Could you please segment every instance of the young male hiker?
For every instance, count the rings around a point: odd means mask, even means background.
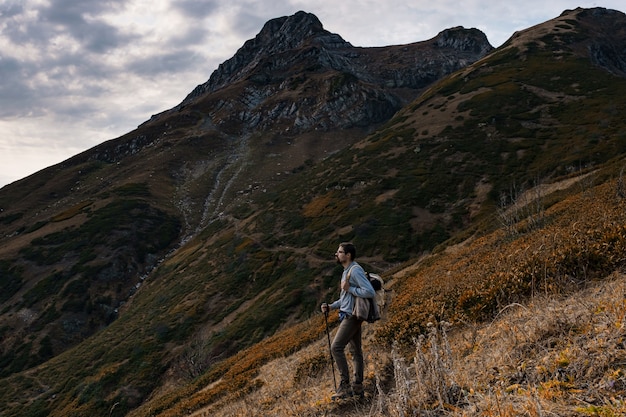
[[[374,298],[376,294],[363,269],[355,260],[356,256],[356,247],[351,243],[344,242],[340,244],[335,256],[338,263],[344,267],[341,280],[341,290],[339,299],[330,304],[323,303],[320,308],[325,315],[330,310],[339,310],[339,316],[340,324],[331,346],[331,352],[340,374],[341,381],[336,393],[332,396],[333,400],[354,396],[363,397],[363,380],[364,366],[361,336],[361,329],[362,321],[352,315],[355,297]],[[353,363],[354,379],[351,387],[348,365],[345,353],[345,347],[350,343],[353,355]]]

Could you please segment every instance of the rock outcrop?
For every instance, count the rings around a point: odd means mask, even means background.
[[[431,40],[404,45],[372,48],[355,47],[336,34],[327,32],[314,14],[299,12],[292,16],[278,18],[268,21],[256,37],[246,42],[233,57],[220,65],[207,82],[196,87],[175,110],[212,101],[207,108],[214,125],[240,125],[241,131],[275,129],[297,133],[314,130],[326,130],[370,126],[387,120],[399,109],[431,83],[478,60],[493,49],[484,34],[478,30],[458,27],[443,31]],[[213,101],[218,96],[226,96],[227,91],[228,98]]]

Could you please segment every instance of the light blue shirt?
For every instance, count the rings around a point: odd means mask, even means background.
[[[350,287],[348,291],[341,289],[340,298],[332,303],[330,306],[331,309],[338,309],[343,313],[350,315],[352,314],[354,306],[354,297],[356,296],[364,298],[374,298],[376,294],[374,289],[367,278],[364,270],[358,263],[353,262],[344,269],[342,276],[342,283],[347,279],[349,279]]]

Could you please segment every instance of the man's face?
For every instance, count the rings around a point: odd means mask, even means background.
[[[338,264],[342,264],[347,260],[348,260],[349,255],[345,253],[343,247],[339,246],[339,247],[336,253],[335,254],[336,259]]]

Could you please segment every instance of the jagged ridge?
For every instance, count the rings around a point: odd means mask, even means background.
[[[251,73],[260,62],[270,56],[301,48],[306,44],[316,44],[326,49],[333,49],[352,46],[338,35],[324,30],[318,18],[312,14],[301,11],[293,15],[273,19],[267,22],[256,37],[245,42],[233,57],[220,64],[207,82],[195,88],[188,96],[184,102],[209,92],[213,92],[217,90],[242,79]]]
[[[482,32],[475,29],[467,30],[459,27],[443,31],[431,40],[406,45],[380,48],[356,48],[337,35],[324,30],[317,17],[309,13],[299,12],[294,15],[270,20],[255,38],[246,42],[233,57],[220,65],[207,82],[195,88],[176,109],[180,109],[210,99],[212,93],[227,89],[232,101],[220,102],[212,114],[213,119],[229,125],[241,123],[249,129],[270,129],[278,122],[292,133],[316,130],[344,129],[356,126],[369,126],[386,120],[401,107],[414,98],[419,91],[437,79],[477,60],[493,49]],[[232,91],[245,81],[245,88]],[[225,123],[229,116],[237,119]]]

